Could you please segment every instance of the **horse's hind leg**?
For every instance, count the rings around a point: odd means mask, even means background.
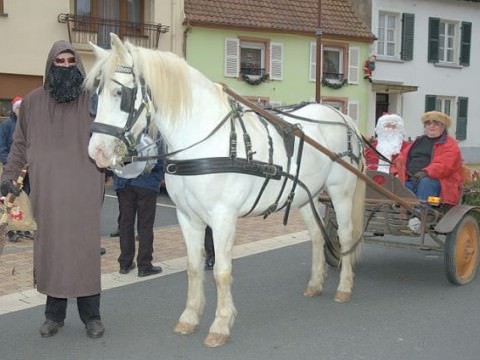
[[[300,210],[303,219],[308,229],[312,242],[312,254],[311,275],[304,293],[305,296],[316,296],[321,294],[326,276],[326,267],[324,251],[324,239],[320,229],[315,219],[311,208],[309,204],[305,204]],[[315,203],[316,207],[320,206],[320,204],[317,200]]]
[[[204,342],[207,347],[217,347],[223,345],[229,340],[231,331],[237,312],[233,300],[231,292],[232,276],[232,253],[236,223],[236,218],[226,219],[224,216],[222,222],[214,224],[212,227],[215,251],[215,261],[214,274],[217,290],[217,306],[214,320],[209,330],[209,333]]]
[[[174,331],[179,334],[190,334],[194,332],[198,325],[205,306],[205,297],[203,285],[204,273],[202,252],[203,250],[205,226],[199,223],[192,224],[190,218],[179,211],[177,211],[177,216],[181,227],[187,250],[187,266],[188,286],[186,306],[177,323]]]

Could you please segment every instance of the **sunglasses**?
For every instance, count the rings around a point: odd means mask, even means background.
[[[443,124],[443,123],[439,121],[435,120],[428,120],[424,122],[424,126],[431,126],[431,125],[439,127],[444,125]]]
[[[64,64],[66,63],[71,64],[75,64],[76,62],[75,57],[70,57],[66,58],[55,58],[55,63],[58,64]]]

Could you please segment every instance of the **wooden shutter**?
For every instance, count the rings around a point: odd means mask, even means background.
[[[349,57],[348,78],[348,83],[352,84],[358,84],[359,82],[359,61],[360,63],[359,55],[360,51],[358,47],[349,47]]]
[[[270,80],[283,80],[283,44],[279,43],[274,43],[272,42],[270,46]]]
[[[414,14],[410,14],[404,13],[402,16],[402,32],[401,55],[401,59],[408,61],[413,60],[414,40],[414,22],[415,18]]]
[[[309,69],[309,80],[312,81],[316,81],[316,44],[315,42],[311,42],[310,44]]]
[[[468,22],[462,22],[461,31],[460,57],[460,65],[465,66],[469,66],[470,58],[471,36],[472,27],[472,23]]]
[[[425,112],[436,110],[435,108],[436,104],[436,96],[434,95],[426,95],[425,100]]]
[[[439,62],[439,36],[440,18],[429,18],[429,31],[428,40],[429,38],[428,47],[428,62],[435,63]]]
[[[224,77],[238,77],[239,73],[239,62],[240,54],[239,39],[233,38],[225,38],[224,54]]]
[[[357,101],[349,101],[348,104],[347,114],[355,121],[358,126],[359,123],[359,102]]]
[[[457,112],[456,135],[456,139],[459,140],[465,140],[467,137],[467,128],[468,106],[468,98],[466,97],[459,97],[458,99],[457,108]]]

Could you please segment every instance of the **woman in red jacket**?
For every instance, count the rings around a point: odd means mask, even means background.
[[[460,149],[455,139],[448,135],[447,131],[451,124],[451,118],[443,112],[431,111],[423,114],[421,120],[424,126],[424,135],[420,136],[411,144],[401,151],[396,162],[400,178],[405,182],[405,186],[415,193],[420,200],[426,200],[430,196],[440,196],[443,203],[454,205],[458,204],[460,200],[463,186],[462,166],[463,162]]]

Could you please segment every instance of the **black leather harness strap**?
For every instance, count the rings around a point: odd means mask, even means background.
[[[285,174],[281,166],[267,163],[255,160],[249,160],[241,158],[219,157],[215,157],[211,158],[205,158],[185,160],[175,160],[167,159],[165,169],[167,174],[186,176],[202,175],[216,173],[227,173],[231,172],[256,176],[267,177],[278,180]]]

